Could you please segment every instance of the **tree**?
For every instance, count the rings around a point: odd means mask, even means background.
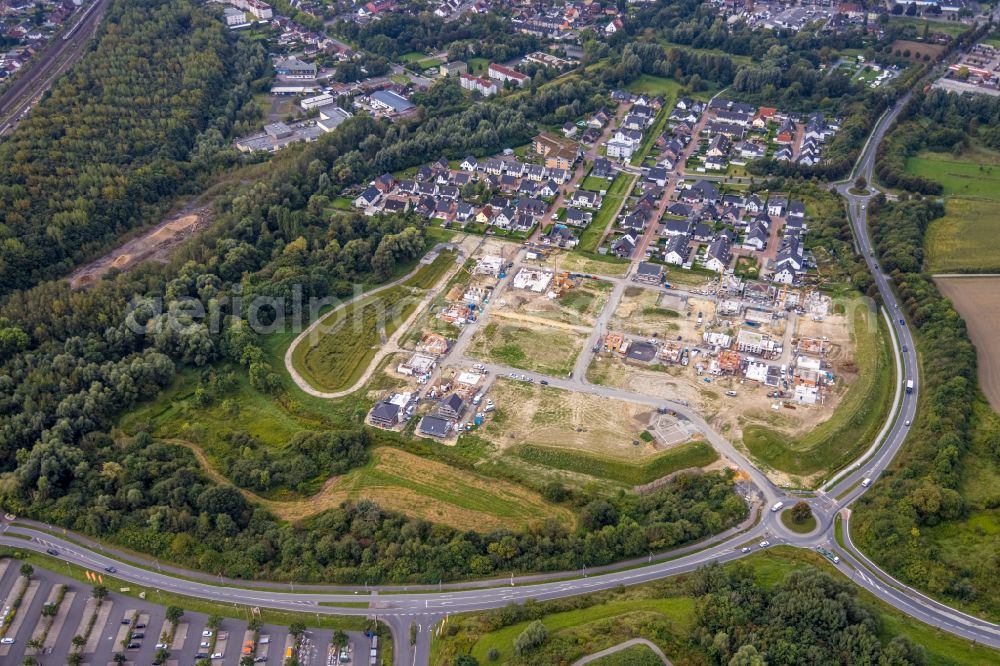
[[[219,615],[213,614],[207,618],[206,625],[210,628],[214,630],[218,630],[222,623],[223,618]]]
[[[67,663],[71,666],[80,666],[83,662],[83,655],[79,652],[73,652],[68,655],[67,659]]]
[[[490,662],[499,660],[499,650],[495,647],[491,647],[487,653],[487,657]]]
[[[83,647],[86,643],[86,639],[81,635],[78,634],[73,637],[71,642],[73,646],[78,648]]]
[[[333,644],[339,647],[343,647],[347,645],[348,639],[347,633],[339,629],[334,631],[331,639]]]
[[[514,640],[514,650],[517,655],[521,656],[538,648],[548,640],[549,633],[544,624],[540,620],[535,620],[529,624],[521,634]]]
[[[94,599],[99,601],[103,601],[107,596],[109,592],[107,587],[103,585],[99,584],[93,586],[91,594]]]
[[[794,523],[799,524],[807,522],[812,516],[812,512],[810,506],[804,501],[799,501],[791,508],[791,517]]]
[[[116,653],[113,657],[113,661],[120,666],[126,662],[127,660],[126,656],[122,653],[118,652],[120,653]]]
[[[452,663],[455,666],[479,666],[479,662],[474,656],[470,655],[458,655]]]
[[[30,578],[34,572],[33,566],[25,562],[20,568],[20,575],[26,578]]]
[[[154,659],[154,664],[164,664],[168,660],[170,656],[170,652],[165,648],[158,648],[155,654]]]
[[[855,181],[855,187],[862,190],[867,188],[867,182],[866,178],[861,174]]]
[[[165,617],[172,625],[176,625],[184,615],[184,609],[177,606],[168,606],[166,610]]]
[[[59,608],[57,604],[53,603],[45,603],[40,612],[41,617],[54,617],[57,613]]]
[[[306,627],[304,623],[300,621],[290,623],[289,628],[289,633],[298,638],[306,632]]]
[[[727,666],[767,666],[767,664],[753,645],[743,645],[729,661]]]

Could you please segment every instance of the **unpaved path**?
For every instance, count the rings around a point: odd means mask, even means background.
[[[404,283],[411,278],[428,263],[425,258],[411,272],[393,281],[357,295],[316,320],[300,333],[287,348],[284,358],[285,368],[298,387],[305,392],[318,398],[333,399],[344,397],[358,390],[367,383],[382,361],[389,354],[403,351],[398,343],[402,336],[407,333],[413,324],[439,292],[439,287],[434,287],[428,291],[408,319],[402,323],[375,354],[366,370],[353,385],[343,390],[332,392],[321,391],[313,387],[294,367],[293,358],[294,350],[324,322],[361,299],[367,298]],[[464,257],[462,253],[457,253],[454,265],[439,281],[437,285],[446,284],[463,265]],[[434,256],[445,248],[437,247],[427,256]]]
[[[662,661],[665,666],[672,666],[672,664],[658,646],[646,639],[639,638],[637,639],[632,639],[598,652],[584,657],[575,662],[570,666],[582,666],[598,659],[624,650],[637,645],[644,645],[653,651]]]

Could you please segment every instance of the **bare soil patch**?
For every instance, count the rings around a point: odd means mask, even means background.
[[[165,220],[149,231],[125,243],[111,252],[73,272],[69,277],[71,288],[78,289],[87,287],[95,283],[112,270],[125,271],[139,263],[147,260],[164,261],[169,253],[181,242],[189,238],[210,221],[209,207],[189,209]]]

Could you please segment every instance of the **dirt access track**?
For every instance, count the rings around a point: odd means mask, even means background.
[[[205,207],[186,210],[163,221],[145,233],[127,242],[96,260],[76,270],[69,277],[71,289],[81,289],[92,285],[113,269],[120,271],[125,271],[145,260],[165,261],[167,256],[178,244],[206,226],[210,219],[209,209]]]

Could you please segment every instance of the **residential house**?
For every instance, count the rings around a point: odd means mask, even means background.
[[[447,419],[440,416],[432,415],[426,415],[422,417],[418,430],[421,434],[441,438],[447,437],[451,429],[452,423]]]
[[[592,219],[592,213],[576,208],[571,207],[566,209],[565,214],[565,223],[573,226],[582,227],[588,226]]]
[[[591,209],[596,209],[600,208],[602,201],[602,197],[598,193],[587,190],[578,190],[573,193],[571,200],[571,205]]]
[[[381,192],[373,186],[368,186],[359,196],[354,199],[354,206],[362,209],[371,207],[382,197]]]
[[[636,238],[630,234],[626,234],[611,243],[611,252],[616,256],[622,258],[630,258],[634,252],[637,242]]]
[[[631,278],[634,281],[654,285],[659,285],[663,280],[664,272],[662,266],[648,262],[642,261],[638,265]]]
[[[688,262],[690,254],[690,237],[684,234],[670,236],[665,244],[663,255],[664,261],[670,264],[677,265],[682,265]]]
[[[703,263],[704,267],[710,270],[720,273],[724,272],[727,268],[731,257],[730,249],[731,243],[728,237],[724,236],[718,236],[709,243]]]
[[[783,216],[787,205],[787,199],[784,197],[776,196],[772,196],[768,198],[767,207],[767,213],[772,216],[778,217]]]
[[[488,77],[503,84],[509,81],[519,87],[524,85],[530,81],[530,77],[520,72],[500,64],[491,63],[488,68]]]
[[[661,166],[656,166],[649,170],[646,176],[647,181],[654,182],[660,187],[664,187],[668,179],[668,174],[667,169]]]
[[[613,163],[609,160],[603,157],[599,157],[594,162],[590,175],[598,178],[613,179],[616,173]]]
[[[440,401],[438,405],[437,412],[439,415],[447,419],[454,420],[459,420],[465,409],[465,401],[456,393],[452,393]]]

